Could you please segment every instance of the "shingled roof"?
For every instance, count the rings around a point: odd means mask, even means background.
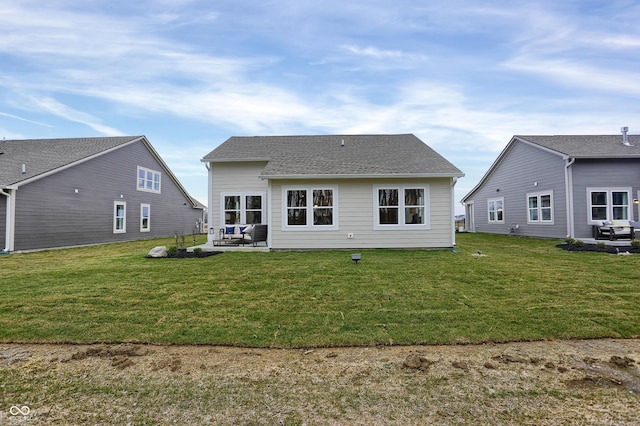
[[[398,135],[330,135],[231,137],[217,148],[205,156],[202,161],[211,162],[267,161],[267,165],[261,173],[261,177],[272,178],[301,177],[328,177],[393,176],[397,177],[422,176],[462,177],[463,173],[413,134],[402,134]]]
[[[575,158],[629,158],[640,157],[640,135],[627,135],[628,141],[632,146],[626,146],[622,144],[622,135],[556,135],[552,136],[514,136],[514,138],[529,142],[557,152],[564,155]]]
[[[92,157],[140,139],[145,136],[125,136],[121,137],[108,137],[86,138],[8,140],[0,141],[0,187],[7,187],[46,174],[55,170]],[[24,164],[26,173],[22,173],[22,164]]]

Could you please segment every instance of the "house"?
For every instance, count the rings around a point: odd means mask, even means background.
[[[202,159],[208,167],[210,243],[215,240],[219,229],[232,224],[267,224],[267,245],[273,250],[379,248],[438,248],[451,247],[455,244],[454,219],[454,185],[462,172],[412,134],[394,135],[331,135],[313,136],[231,137]]]
[[[0,245],[6,252],[83,245],[169,236],[178,232],[189,234],[202,220],[202,206],[188,194],[144,136],[62,139],[0,140]]]
[[[627,135],[627,128],[622,128],[623,135],[545,136],[514,136],[480,181],[462,200],[465,207],[466,229],[471,231],[541,237],[586,239],[594,237],[594,227],[605,222],[634,219],[638,217],[638,200],[640,196],[640,135]]]

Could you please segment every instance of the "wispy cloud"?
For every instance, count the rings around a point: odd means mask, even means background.
[[[43,123],[37,121],[31,120],[11,114],[0,112],[0,116],[2,116],[22,121],[40,126],[52,128],[53,126]]]
[[[98,133],[109,136],[116,136],[123,135],[123,133],[116,129],[102,124],[99,119],[87,113],[77,111],[51,98],[44,98],[40,99],[33,99],[33,104],[38,106],[43,110],[48,112],[58,117],[85,125],[93,129]]]

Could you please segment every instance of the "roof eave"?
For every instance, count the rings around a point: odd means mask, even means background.
[[[268,157],[254,157],[232,158],[205,158],[207,157],[201,159],[201,162],[218,163],[227,163],[250,162],[258,162],[269,161],[272,159]]]
[[[408,173],[386,174],[277,174],[264,174],[259,176],[260,178],[265,179],[277,180],[290,179],[300,180],[305,179],[372,179],[377,178],[390,179],[423,178],[457,178],[464,177],[464,173],[460,172],[458,173]]]

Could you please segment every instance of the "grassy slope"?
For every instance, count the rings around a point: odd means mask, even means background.
[[[640,335],[640,287],[637,276],[640,257],[566,252],[555,248],[556,241],[478,234],[459,234],[457,251],[403,251],[385,250],[362,251],[362,262],[354,266],[347,251],[264,253],[228,253],[201,259],[146,259],[145,255],[154,244],[172,245],[170,239],[13,255],[0,258],[0,341],[30,341],[201,343],[266,347],[290,347],[529,340],[558,338],[627,337]],[[480,249],[487,257],[471,256]]]

